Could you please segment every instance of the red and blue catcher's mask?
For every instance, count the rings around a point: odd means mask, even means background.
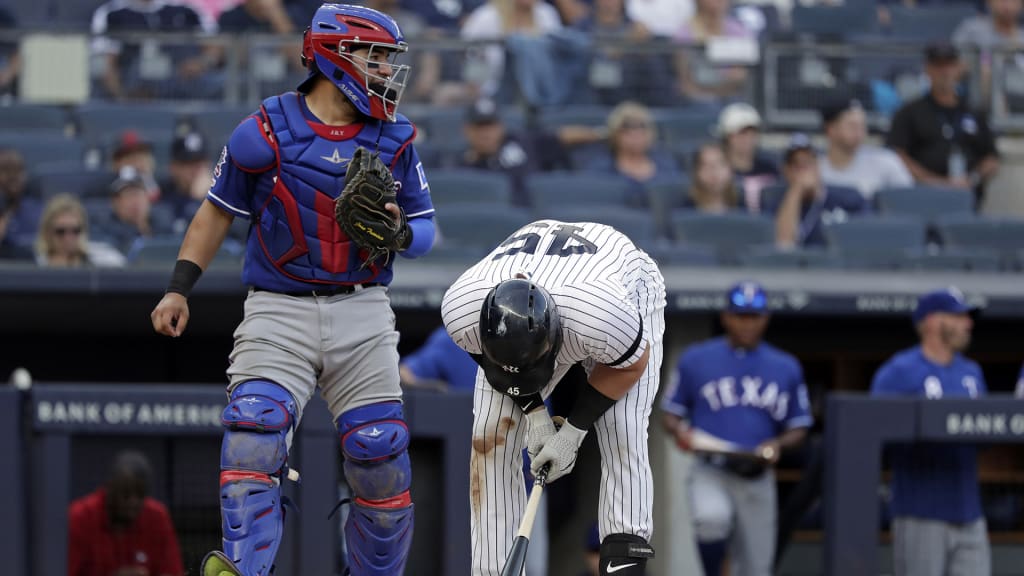
[[[379,11],[355,5],[325,3],[315,13],[310,27],[304,32],[302,61],[311,74],[297,89],[301,92],[308,92],[316,75],[322,74],[342,92],[361,113],[377,119],[394,121],[399,100],[404,90],[410,66],[397,64],[396,58],[408,49],[402,33],[394,19]]]

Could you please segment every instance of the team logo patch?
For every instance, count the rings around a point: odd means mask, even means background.
[[[341,165],[346,163],[350,161],[350,158],[345,158],[340,156],[338,148],[335,148],[331,156],[321,156],[319,157],[333,164],[337,165]]]
[[[215,166],[213,171],[214,179],[216,179],[220,177],[222,173],[222,168],[226,161],[227,150],[227,146],[224,146],[218,161]]]
[[[502,369],[507,372],[509,373],[518,374],[520,371],[519,367],[507,365],[502,365]]]
[[[429,188],[422,162],[418,162],[416,166],[417,173],[420,183],[420,190],[428,190]]]

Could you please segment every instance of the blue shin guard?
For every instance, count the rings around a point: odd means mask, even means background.
[[[365,406],[345,412],[336,420],[343,454],[345,475],[354,496],[344,531],[348,551],[349,569],[352,576],[390,576],[403,573],[413,532],[413,507],[409,492],[411,481],[411,468],[408,453],[409,435],[403,416],[401,404],[396,401]]]
[[[265,576],[270,573],[283,533],[283,514],[280,483],[287,459],[288,436],[295,424],[296,405],[288,392],[276,384],[263,381],[248,381],[236,387],[222,416],[222,422],[226,430],[222,446],[220,479],[223,541],[224,554],[243,576]]]

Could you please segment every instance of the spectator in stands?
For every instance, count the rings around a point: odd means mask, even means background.
[[[479,365],[463,350],[457,346],[448,334],[445,328],[441,326],[433,331],[422,346],[414,352],[404,357],[400,363],[400,372],[402,383],[411,386],[427,386],[466,390],[473,390]]]
[[[761,118],[755,107],[745,103],[734,103],[725,107],[718,116],[717,134],[722,142],[729,165],[739,181],[742,189],[744,204],[754,212],[761,210],[760,201],[761,190],[766,186],[774,184],[781,178],[775,160],[759,149]]]
[[[172,144],[171,159],[168,168],[168,178],[160,185],[161,193],[159,203],[167,208],[174,220],[174,230],[183,234],[195,211],[205,198],[212,182],[212,172],[205,138],[200,132],[188,131],[177,136]]]
[[[161,188],[155,177],[156,169],[156,161],[153,151],[153,145],[134,130],[126,130],[121,135],[111,155],[111,168],[117,175],[126,168],[132,168],[136,175],[143,180],[148,194],[151,200],[157,200],[161,194]]]
[[[474,10],[487,3],[487,0],[400,0],[402,7],[419,15],[429,27],[449,31],[458,30],[467,18]]]
[[[697,343],[684,352],[676,367],[672,388],[664,395],[661,405],[665,429],[682,451],[698,451],[689,484],[695,532],[705,575],[720,575],[727,554],[735,566],[729,573],[762,576],[772,574],[777,518],[777,498],[774,468],[783,451],[801,447],[813,422],[802,369],[796,358],[762,340],[769,321],[768,298],[762,287],[754,282],[740,282],[725,294],[727,308],[719,315],[726,336]],[[760,458],[732,459],[722,455],[699,454],[702,446],[729,444]]]
[[[167,508],[149,495],[152,472],[148,461],[140,452],[126,451],[117,455],[107,481],[103,487],[71,503],[68,514],[69,529],[68,546],[68,576],[183,576],[184,572],[177,537]]]
[[[979,51],[980,63],[980,80],[983,96],[987,102],[992,86],[992,64],[993,52],[1000,49],[1019,49],[1024,47],[1024,33],[1019,24],[1024,4],[1021,0],[987,0],[988,13],[968,18],[959,25],[952,36],[953,43],[962,49]],[[1006,73],[1014,73],[1019,78],[1024,73],[1012,54],[1006,60]],[[1009,83],[1005,83],[1008,92],[1013,88]],[[1020,94],[1018,88],[1015,93]]]
[[[79,199],[71,194],[58,194],[50,199],[44,207],[34,245],[34,255],[36,263],[42,267],[119,267],[124,265],[125,259],[117,250],[105,243],[90,241],[88,235],[88,220],[86,211]]]
[[[679,84],[679,92],[692,104],[705,103],[714,104],[740,96],[746,87],[747,71],[743,66],[716,64],[707,57],[704,45],[713,38],[753,39],[754,34],[739,21],[730,15],[730,0],[696,0],[696,13],[677,33],[675,39],[687,48],[679,52],[675,60]]]
[[[271,34],[287,35],[294,32],[296,20],[282,0],[245,0],[232,9],[222,12],[218,18],[217,24],[220,31],[226,33]],[[293,51],[291,59],[295,59]]]
[[[871,206],[856,189],[827,186],[823,183],[817,154],[806,134],[795,134],[784,155],[783,175],[788,186],[777,206],[767,207],[776,217],[776,242],[780,248],[789,248],[800,246],[824,246],[826,242],[824,230],[826,226],[844,222],[852,216],[868,212]]]
[[[96,226],[97,237],[109,242],[124,254],[128,254],[137,240],[141,238],[170,234],[172,230],[172,222],[169,214],[161,209],[154,209],[146,188],[146,183],[132,167],[124,167],[111,187],[111,211]]]
[[[665,38],[675,38],[694,14],[695,4],[694,0],[627,0],[626,8],[629,18],[645,26],[653,35]]]
[[[918,183],[974,190],[977,206],[980,207],[986,184],[999,170],[999,159],[994,137],[984,116],[969,110],[967,103],[958,93],[958,87],[965,70],[956,47],[945,43],[934,43],[926,47],[926,71],[931,83],[930,92],[919,99],[904,105],[892,119],[887,145],[899,154]]]
[[[24,249],[24,245],[30,242],[36,231],[42,206],[38,200],[27,196],[27,172],[23,157],[17,150],[9,148],[0,148],[0,258],[13,259],[21,259],[29,256],[28,252]]]
[[[110,98],[202,97],[215,95],[220,83],[213,73],[220,64],[223,54],[216,45],[198,46],[194,44],[161,46],[133,41],[125,46],[115,38],[117,34],[154,32],[185,33],[211,35],[217,32],[216,23],[186,4],[161,0],[110,0],[97,8],[93,15],[91,30],[94,37],[93,52],[104,57],[104,66],[101,77],[102,87]]]
[[[719,143],[707,143],[700,146],[693,155],[692,168],[692,182],[689,191],[688,204],[697,210],[706,213],[721,214],[737,208],[739,204],[739,191],[734,175],[726,159],[724,150]]]
[[[21,69],[21,60],[17,42],[0,42],[0,97],[6,96],[13,97],[16,91],[16,81]],[[17,20],[7,7],[0,6],[0,32],[17,29]]]
[[[470,13],[459,33],[464,41],[493,41],[482,48],[472,49],[468,55],[466,77],[471,86],[471,93],[489,97],[497,95],[505,73],[505,59],[506,49],[516,53],[517,64],[516,79],[520,89],[529,102],[536,104],[552,96],[552,92],[569,84],[564,78],[559,78],[548,46],[543,40],[544,36],[562,29],[561,19],[555,8],[540,0],[491,0]]]
[[[670,153],[655,148],[657,132],[653,117],[649,109],[635,102],[625,101],[612,110],[608,118],[609,154],[595,157],[589,167],[591,171],[615,174],[627,181],[629,187],[625,201],[632,206],[647,206],[647,185],[676,182],[682,173]]]
[[[607,137],[604,130],[583,126],[563,126],[554,131],[539,129],[518,133],[510,133],[502,120],[496,103],[489,99],[480,99],[468,108],[464,124],[464,132],[468,145],[460,160],[460,165],[464,167],[506,173],[510,179],[512,190],[512,203],[518,206],[529,206],[530,200],[526,180],[529,175],[535,172],[569,168],[571,164],[568,152],[570,147],[602,141]]]
[[[977,473],[976,447],[965,444],[919,444],[890,446],[889,463],[892,470],[891,501],[894,565],[896,576],[935,574],[962,576],[991,574],[990,554],[986,523],[981,506]],[[950,288],[929,293],[920,298],[912,315],[920,340],[919,345],[896,354],[875,373],[871,386],[872,396],[934,398],[976,398],[987,393],[984,376],[978,364],[962,355],[970,343],[972,327],[971,309],[958,289]]]
[[[913,178],[899,157],[889,149],[865,144],[867,136],[866,114],[860,102],[855,99],[844,99],[824,107],[822,111],[823,125],[828,144],[827,152],[820,158],[822,178],[826,185],[851,187],[858,189],[865,198],[870,200],[879,189],[913,186]]]

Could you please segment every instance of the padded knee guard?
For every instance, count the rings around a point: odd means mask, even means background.
[[[653,558],[655,554],[654,550],[644,538],[629,534],[618,533],[606,536],[600,546],[600,565],[599,572],[600,576],[644,576],[647,559]]]
[[[222,446],[220,479],[223,541],[223,551],[244,576],[265,576],[270,573],[283,532],[283,514],[280,483],[287,459],[288,436],[295,424],[297,407],[290,394],[277,384],[265,381],[248,381],[236,387],[222,415],[222,423],[226,430]]]
[[[408,453],[409,436],[400,402],[386,402],[361,407],[345,412],[336,421],[342,452],[345,458],[344,467],[345,475],[354,497],[344,529],[348,553],[348,564],[351,576],[391,576],[403,573],[411,541],[413,526],[413,507],[409,492],[411,481],[411,468]]]

